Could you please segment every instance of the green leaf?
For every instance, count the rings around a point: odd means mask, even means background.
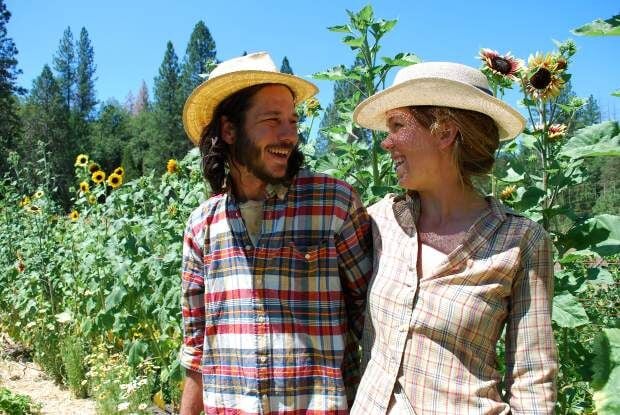
[[[337,26],[332,26],[327,28],[328,30],[332,32],[345,33],[351,33],[352,31],[350,26],[348,25],[335,25]]]
[[[499,179],[503,182],[510,183],[514,183],[521,182],[524,178],[525,174],[518,174],[513,168],[509,168],[507,171],[505,176]]]
[[[617,121],[609,121],[597,124],[578,130],[573,137],[568,140],[563,146],[559,154],[574,159],[585,157],[616,156],[620,156],[620,127]]]
[[[321,80],[329,80],[334,81],[347,79],[347,74],[345,70],[344,66],[337,66],[324,72],[318,72],[312,75],[314,79]]]
[[[620,97],[620,89],[614,91],[610,94],[613,96]]]
[[[553,310],[552,317],[554,322],[560,327],[575,328],[589,323],[589,319],[583,307],[573,295],[569,293],[563,293],[555,296],[553,299]]]
[[[404,53],[400,53],[396,55],[395,54],[394,58],[384,57],[381,58],[386,65],[393,66],[401,66],[401,67],[413,65],[421,62],[421,58],[414,54],[409,53],[405,54]]]
[[[617,393],[620,388],[620,329],[616,328],[604,328],[601,334],[595,339],[594,348],[594,352],[595,356],[593,362],[594,373],[592,383],[593,391],[593,398],[598,414],[605,415],[616,414],[620,413],[620,394]]]
[[[363,44],[363,38],[359,37],[349,36],[345,36],[343,40],[343,43],[349,46],[353,49],[360,48]]]
[[[607,249],[612,249],[618,244],[614,242],[620,241],[620,216],[604,214],[595,216],[575,225],[565,234],[559,236],[559,241],[566,250],[573,248],[579,250],[588,248],[594,251],[598,248]]]
[[[571,31],[576,35],[591,36],[620,36],[620,15],[616,15],[611,18],[606,20],[597,19],[580,27]]]
[[[115,286],[111,293],[107,297],[105,301],[105,310],[106,312],[116,307],[121,304],[127,293],[126,289],[122,286]]]
[[[144,358],[148,349],[148,345],[141,341],[132,341],[132,344],[129,350],[128,355],[128,362],[132,367],[136,367],[139,362]]]

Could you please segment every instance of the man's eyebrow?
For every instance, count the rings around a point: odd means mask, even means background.
[[[259,116],[264,117],[274,116],[278,116],[282,115],[282,112],[278,111],[267,111],[263,112],[261,112],[257,115]],[[298,117],[299,116],[295,113],[292,113],[291,116],[297,119]]]

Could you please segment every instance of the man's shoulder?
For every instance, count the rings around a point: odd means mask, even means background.
[[[333,177],[326,174],[316,172],[306,169],[301,169],[295,178],[293,184],[298,189],[305,189],[309,190],[319,188],[330,191],[338,192],[351,193],[353,190],[352,186],[344,180]]]
[[[224,209],[225,203],[225,194],[218,194],[211,197],[205,200],[197,207],[190,213],[188,220],[188,224],[197,224],[203,222],[212,222],[215,217],[217,217],[219,211],[226,210]]]

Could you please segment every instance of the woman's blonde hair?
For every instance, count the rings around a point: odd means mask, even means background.
[[[429,106],[414,106],[410,108],[415,120],[434,134],[441,130],[446,121],[454,122],[458,130],[452,152],[453,160],[458,169],[462,184],[472,187],[472,176],[482,176],[490,172],[495,160],[495,153],[499,145],[499,134],[497,126],[491,117],[475,111],[445,107]]]

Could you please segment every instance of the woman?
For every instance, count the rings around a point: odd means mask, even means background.
[[[364,373],[351,414],[553,414],[555,395],[556,352],[551,325],[551,308],[553,285],[552,250],[549,238],[541,226],[500,204],[496,199],[480,195],[472,186],[472,177],[487,174],[491,169],[500,140],[511,139],[521,132],[526,122],[517,111],[491,95],[486,78],[479,70],[455,63],[428,62],[399,70],[393,86],[364,100],[355,110],[354,119],[362,127],[389,132],[382,145],[392,156],[400,186],[406,190],[406,196],[389,195],[369,209],[372,217],[375,249],[374,277],[369,290],[364,340]],[[500,378],[496,347],[505,327],[505,379]],[[499,394],[502,380],[506,391],[505,397]]]

